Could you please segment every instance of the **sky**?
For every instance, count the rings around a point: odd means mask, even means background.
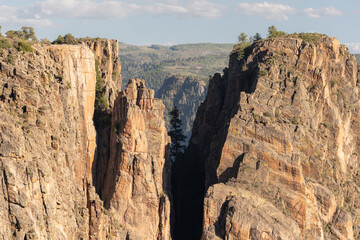
[[[35,28],[36,35],[40,39],[47,38],[52,41],[59,35],[70,33],[77,37],[97,37],[117,39],[121,42],[138,45],[156,44],[171,45],[185,43],[211,42],[216,43],[233,43],[237,41],[237,37],[242,31],[250,36],[258,32],[266,38],[268,26],[275,25],[280,30],[290,33],[297,32],[320,32],[338,38],[340,42],[347,45],[352,53],[360,53],[360,32],[357,25],[360,21],[360,0],[269,0],[265,1],[257,0],[128,0],[40,0],[33,1],[27,0],[0,0],[0,23],[3,33],[9,30],[17,30],[24,26],[31,26]]]

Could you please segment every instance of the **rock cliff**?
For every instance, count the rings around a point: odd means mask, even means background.
[[[204,198],[202,239],[352,239],[360,237],[360,221],[359,143],[359,109],[358,62],[337,39],[319,36],[313,39],[304,39],[292,37],[262,40],[245,49],[235,49],[230,56],[229,68],[224,70],[224,75],[215,74],[210,83],[207,96],[198,111],[187,153],[188,163],[197,162],[199,169],[193,170],[193,175],[202,175]],[[192,215],[199,214],[197,207],[203,202],[192,203]]]
[[[119,129],[110,133],[111,137],[103,143],[96,131],[93,122],[97,75],[95,58],[99,57],[101,72],[103,77],[112,76],[111,70],[117,69],[120,77],[120,64],[115,56],[117,50],[114,42],[105,41],[91,50],[85,44],[74,46],[65,45],[53,46],[33,45],[34,53],[19,52],[15,49],[2,50],[0,58],[0,212],[0,239],[170,239],[170,204],[168,194],[169,171],[170,167],[166,153],[167,138],[163,117],[163,104],[153,98],[153,92],[147,89],[139,80],[115,101],[116,83],[121,83],[121,78],[112,79],[109,85],[108,97],[110,106],[114,103],[114,113],[108,129]],[[99,151],[96,142],[109,147],[108,152],[112,159],[104,159],[102,166],[106,169],[96,169],[97,161],[95,157]],[[96,179],[106,179],[107,189],[100,181],[97,185],[105,188],[95,190]],[[133,124],[131,117],[135,117],[139,120]],[[103,190],[102,200],[97,194]],[[107,176],[99,176],[100,171]],[[120,195],[127,192],[128,196]],[[130,167],[127,173],[125,167]]]
[[[98,39],[90,40],[84,42],[92,50],[94,54],[97,67],[101,78],[104,82],[104,87],[103,91],[108,102],[109,108],[112,109],[114,105],[113,105],[118,93],[121,89],[122,82],[121,71],[121,64],[119,54],[119,45],[118,40]]]
[[[160,99],[154,99],[154,91],[146,88],[143,80],[137,79],[130,79],[125,90],[121,92],[116,100],[112,115],[112,127],[110,141],[110,156],[101,193],[106,208],[116,211],[115,217],[127,230],[127,239],[170,239],[170,203],[169,199],[170,193],[170,160],[168,150],[170,140],[166,130],[163,113],[164,106]]]
[[[15,50],[3,51],[1,58],[1,99],[0,164],[1,168],[0,179],[1,185],[0,198],[1,224],[0,235],[2,239],[32,239],[36,237],[40,239],[54,239],[85,238],[89,233],[89,220],[89,216],[85,210],[88,200],[86,194],[88,182],[92,179],[91,168],[96,147],[95,142],[96,134],[92,119],[94,110],[95,88],[94,55],[88,48],[76,46],[52,46],[50,47],[36,47],[34,53],[20,53]],[[11,58],[12,62],[7,61]]]
[[[195,77],[186,77],[177,75],[175,76],[171,76],[165,79],[163,84],[156,94],[156,97],[162,99],[165,106],[166,113],[165,118],[167,123],[169,123],[170,119],[168,115],[171,110],[175,105],[179,109],[180,115],[180,119],[182,120],[184,133],[189,140],[191,134],[192,124],[195,118],[196,112],[201,102],[205,99],[205,95],[207,90],[207,82]]]

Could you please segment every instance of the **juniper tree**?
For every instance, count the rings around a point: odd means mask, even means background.
[[[179,117],[179,111],[177,107],[175,106],[169,114],[171,118],[170,121],[170,131],[168,132],[171,138],[171,156],[173,163],[179,155],[181,152],[182,154],[185,147],[183,144],[186,139],[186,138],[181,127],[182,126],[182,122]]]

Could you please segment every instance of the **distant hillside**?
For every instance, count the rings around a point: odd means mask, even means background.
[[[234,44],[215,44],[211,43],[189,44],[184,44],[172,46],[171,47],[158,45],[144,46],[138,46],[121,43],[119,45],[120,58],[122,66],[123,87],[127,83],[130,78],[136,77],[145,79],[146,85],[156,91],[161,87],[166,77],[173,75],[191,76],[203,80],[208,80],[210,75],[212,76],[215,72],[221,72],[228,63],[229,54],[232,49]]]
[[[360,62],[360,54],[353,54],[356,58],[357,61]]]
[[[196,115],[196,112],[199,106],[204,99],[207,91],[207,81],[202,81],[197,78],[193,77],[184,77],[179,75],[177,76],[171,76],[165,79],[164,83],[158,91],[155,96],[157,98],[161,98],[165,106],[165,118],[167,126],[168,127],[170,119],[168,113],[172,110],[173,106],[177,106],[179,110],[180,114],[180,119],[182,120],[184,133],[188,139],[190,138],[192,126],[194,120]]]

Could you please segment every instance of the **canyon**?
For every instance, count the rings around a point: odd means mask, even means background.
[[[0,224],[0,239],[165,239],[358,239],[360,235],[360,206],[359,115],[359,63],[337,39],[315,34],[305,36],[296,35],[260,40],[245,48],[238,43],[230,54],[229,66],[211,78],[205,100],[198,108],[187,148],[179,161],[172,164],[170,156],[171,141],[167,132],[164,112],[175,98],[184,103],[184,110],[196,107],[189,100],[204,93],[206,86],[190,79],[174,76],[175,84],[168,80],[158,96],[169,100],[164,105],[142,79],[131,78],[123,90],[118,40],[89,39],[78,45],[55,45],[33,44],[33,52],[22,52],[13,48],[1,50],[0,61]],[[194,89],[187,93],[189,86]]]

